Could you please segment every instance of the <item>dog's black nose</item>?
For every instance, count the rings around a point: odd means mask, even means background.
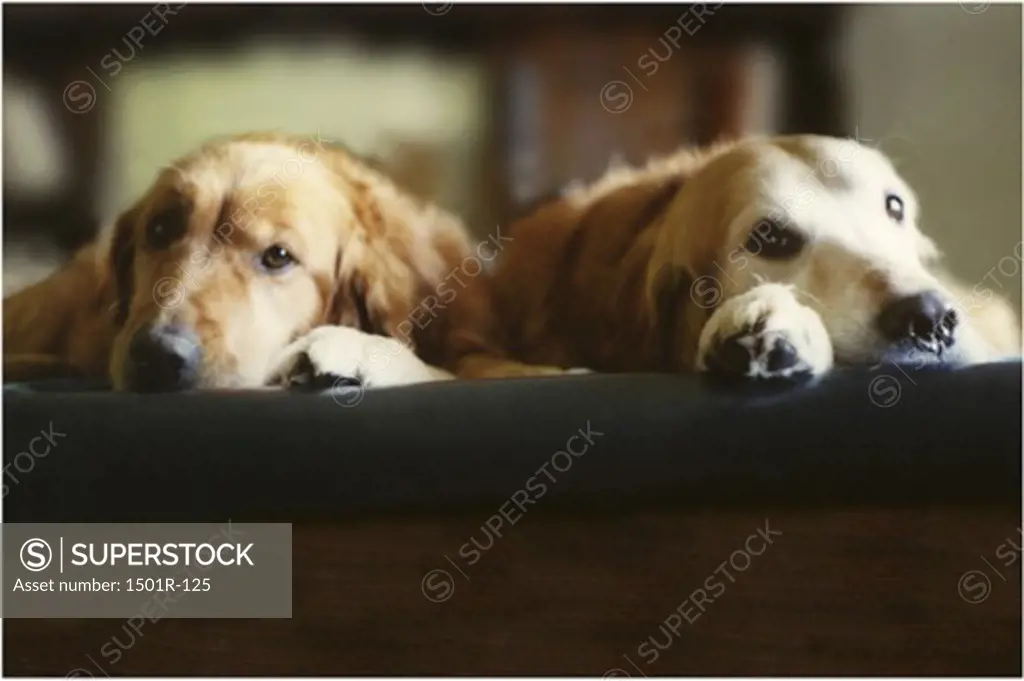
[[[180,326],[161,326],[157,327],[142,327],[133,338],[129,349],[125,380],[128,390],[139,392],[156,392],[184,390],[193,387],[197,381],[202,352],[198,340],[192,332]]]
[[[882,311],[878,321],[879,327],[886,338],[893,342],[910,341],[920,349],[938,354],[944,348],[952,346],[954,342],[954,332],[958,323],[957,313],[935,292],[925,292],[895,300]]]

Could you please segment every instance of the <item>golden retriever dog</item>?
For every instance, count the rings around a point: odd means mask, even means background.
[[[212,388],[248,388],[353,379],[371,387],[451,378],[545,373],[501,359],[500,349],[487,344],[494,334],[480,261],[491,260],[508,239],[499,234],[474,248],[459,219],[398,189],[383,173],[324,139],[258,132],[212,141],[163,170],[149,190],[106,231],[52,276],[3,300],[4,360],[8,381],[68,372],[110,378],[115,389],[144,392]]]
[[[598,371],[708,372],[735,380],[800,380],[825,374],[833,365],[874,365],[888,360],[953,364],[982,362],[1020,353],[1020,322],[1005,302],[991,295],[966,307],[967,291],[940,271],[936,246],[918,230],[919,208],[916,196],[883,153],[854,141],[814,136],[739,139],[702,150],[683,150],[639,168],[615,167],[593,185],[570,190],[511,227],[512,242],[499,259],[494,278],[496,310],[505,327],[507,350],[520,361],[561,366],[585,366]]]

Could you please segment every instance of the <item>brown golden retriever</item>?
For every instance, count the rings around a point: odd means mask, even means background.
[[[415,200],[367,163],[319,138],[260,133],[212,141],[161,172],[152,187],[99,238],[76,254],[72,262],[47,279],[3,300],[4,355],[7,380],[31,379],[47,372],[109,376],[117,390],[158,391],[198,388],[250,388],[308,381],[318,376],[354,378],[368,385],[392,385],[461,376],[498,376],[546,372],[502,360],[500,349],[488,344],[494,337],[481,260],[491,260],[507,239],[499,234],[474,249],[460,221],[437,207]]]
[[[991,294],[971,296],[937,268],[937,248],[917,228],[919,211],[915,195],[881,152],[849,140],[802,136],[744,139],[697,151],[684,150],[640,168],[614,168],[592,186],[572,190],[511,227],[512,243],[499,260],[495,278],[496,308],[505,327],[507,351],[521,361],[607,371],[713,372],[736,379],[799,379],[823,374],[835,364],[875,364],[889,360],[928,363],[975,363],[1020,353],[1020,323],[1004,301]]]

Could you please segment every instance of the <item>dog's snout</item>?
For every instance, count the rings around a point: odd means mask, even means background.
[[[952,346],[954,342],[954,334],[958,321],[957,313],[943,298],[936,293],[930,291],[896,299],[884,309],[879,318],[879,326],[882,333],[892,342],[911,341],[920,349],[939,354],[943,349]]]
[[[134,335],[129,349],[126,382],[129,389],[139,392],[154,392],[184,390],[193,387],[196,383],[202,354],[198,340],[192,332],[180,326],[143,327]]]

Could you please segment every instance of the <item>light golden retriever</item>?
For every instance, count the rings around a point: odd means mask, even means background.
[[[375,387],[450,378],[546,373],[502,359],[487,297],[481,261],[491,260],[508,239],[498,235],[474,248],[459,219],[400,190],[385,175],[343,149],[320,138],[257,132],[213,141],[162,170],[152,187],[107,231],[51,277],[3,300],[4,367],[8,381],[69,372],[110,378],[116,389],[147,392],[205,388],[251,388],[347,378]]]
[[[497,314],[505,326],[507,350],[520,361],[607,371],[711,372],[727,378],[796,380],[823,375],[835,364],[875,364],[890,360],[926,363],[976,363],[1020,353],[1020,322],[1004,301],[991,295],[966,307],[967,291],[939,271],[937,247],[918,230],[919,207],[914,194],[882,153],[853,141],[811,136],[735,140],[702,150],[684,150],[640,168],[616,167],[591,186],[573,189],[511,227],[512,242],[499,259],[494,281]]]

